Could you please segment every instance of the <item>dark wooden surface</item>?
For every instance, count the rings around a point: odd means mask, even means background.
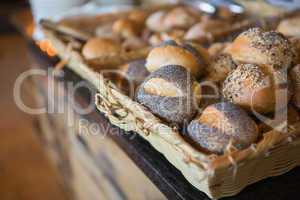
[[[96,122],[103,125],[101,127],[106,129],[113,130],[109,135],[127,154],[136,164],[149,178],[165,195],[168,199],[190,199],[205,200],[209,199],[205,194],[198,190],[188,183],[179,170],[178,170],[167,161],[162,154],[157,151],[146,141],[136,134],[131,132],[125,132],[111,125],[105,117],[99,111],[95,110],[84,116],[92,122]],[[278,200],[297,199],[300,192],[300,169],[297,168],[284,175],[267,179],[259,182],[248,187],[236,196],[223,199],[246,200],[251,200],[255,199],[260,200],[266,199]],[[50,59],[39,51],[31,42],[29,45],[31,51],[39,61],[42,66],[50,66],[56,62]],[[85,106],[92,98],[90,93],[82,89],[82,90],[78,92],[75,98],[76,102],[83,106]],[[64,77],[60,81],[70,81],[76,83],[83,80],[71,71],[65,68],[64,71]]]

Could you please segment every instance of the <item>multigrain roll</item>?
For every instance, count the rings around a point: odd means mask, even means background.
[[[150,74],[142,84],[138,88],[136,96],[136,100],[140,103],[146,106],[150,111],[166,121],[175,125],[181,125],[186,122],[188,122],[193,118],[196,113],[197,109],[197,101],[199,101],[195,99],[194,89],[199,87],[195,87],[197,83],[190,73],[183,67],[178,65],[169,65],[165,66]]]
[[[112,39],[95,37],[96,38],[90,38],[83,47],[82,52],[83,55],[85,59],[91,59],[103,56],[107,56],[119,54],[121,52],[122,48],[120,44]]]
[[[296,16],[282,20],[279,24],[277,28],[277,31],[285,35],[286,36],[300,36],[300,15]]]
[[[219,83],[223,82],[231,71],[237,68],[236,64],[233,61],[230,55],[226,54],[220,54],[212,60],[207,69],[207,73],[206,80],[207,80]]]
[[[246,112],[237,106],[231,103],[227,102],[221,102],[209,106],[202,112],[201,116],[191,122],[188,127],[188,136],[197,144],[201,147],[213,153],[222,154],[231,145],[236,148],[240,150],[246,148],[256,141],[258,136],[258,128],[255,122],[248,116]]]
[[[192,73],[194,77],[199,77],[203,72],[207,62],[208,54],[205,49],[204,49],[199,46],[195,46],[188,44],[179,45],[174,41],[168,41],[162,45],[151,50],[147,58],[146,62],[146,66],[149,71],[152,72],[158,69],[163,66],[170,65],[180,65],[184,67]]]
[[[141,60],[136,60],[129,63],[124,66],[123,66],[122,70],[125,74],[127,79],[132,82],[133,85],[136,86],[141,84],[150,73],[149,72],[146,68],[145,65],[145,60],[143,59],[139,59]]]
[[[288,90],[288,83],[286,73],[283,71],[277,71],[271,74],[262,68],[256,65],[252,64],[241,64],[234,70],[228,75],[223,84],[223,89],[222,91],[225,99],[249,110],[261,113],[267,113],[272,112],[276,109],[279,109],[287,105],[287,102],[289,97]]]
[[[289,73],[291,80],[291,82],[293,90],[292,103],[298,108],[300,108],[300,64],[298,64],[291,69]]]
[[[267,67],[269,71],[281,69],[286,69],[291,66],[295,56],[290,43],[289,40],[279,33],[274,31],[265,32],[258,28],[253,28],[244,32],[237,37],[230,46],[226,48],[226,52],[230,54],[236,63],[249,63]]]

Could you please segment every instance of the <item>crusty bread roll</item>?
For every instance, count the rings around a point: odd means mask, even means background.
[[[291,77],[291,82],[293,90],[292,103],[298,108],[300,108],[300,64],[299,64],[295,66],[289,71],[290,79]]]
[[[129,63],[122,67],[122,71],[125,73],[127,79],[132,82],[132,85],[133,83],[135,87],[136,86],[142,83],[146,77],[150,74],[148,70],[146,69],[145,64],[145,60],[143,59],[139,59],[141,60],[136,60]]]
[[[231,144],[238,149],[242,149],[246,148],[256,141],[258,136],[258,128],[255,122],[248,116],[246,112],[237,106],[231,103],[227,102],[221,102],[209,106],[202,112],[201,116],[191,122],[188,127],[188,135],[192,140],[203,148],[211,152],[219,154],[223,153]]]
[[[140,34],[142,29],[141,25],[132,20],[124,18],[120,19],[117,19],[119,20],[115,21],[112,27],[113,32],[120,35],[123,38],[127,38],[136,37]]]
[[[169,41],[164,44],[151,50],[147,58],[146,66],[149,71],[152,72],[158,69],[163,66],[170,65],[180,65],[184,67],[190,71],[195,77],[199,77],[202,74],[205,67],[208,54],[207,54],[205,49],[202,48],[200,53],[200,46],[194,46],[187,44],[179,45],[174,41]]]
[[[300,15],[289,18],[285,19],[284,19],[280,22],[277,28],[277,31],[285,35],[286,36],[300,36]]]
[[[94,38],[90,38],[83,47],[82,52],[83,55],[85,59],[91,59],[103,56],[108,56],[115,55],[120,53],[122,49],[120,44],[117,42],[111,39],[105,38],[100,38],[96,37]]]
[[[207,69],[207,73],[206,80],[207,80],[219,83],[220,81],[220,83],[224,81],[229,73],[236,68],[236,64],[233,61],[230,55],[226,54],[220,54],[219,56],[215,57],[209,65]]]
[[[286,38],[281,34],[275,31],[265,32],[258,28],[252,28],[240,34],[233,42],[230,46],[226,48],[226,52],[230,54],[236,63],[248,63],[260,65],[264,65],[268,67],[270,71],[280,69],[286,69],[291,66],[294,58],[294,53],[291,45],[287,38]]]
[[[140,103],[144,105],[151,110],[151,112],[155,114],[160,117],[166,121],[175,125],[181,125],[186,122],[189,122],[194,116],[196,114],[198,101],[194,99],[195,84],[195,80],[192,76],[184,67],[177,65],[167,65],[155,71],[149,75],[146,79],[139,87],[136,94],[136,100]]]
[[[288,83],[286,73],[279,71],[270,74],[262,68],[256,65],[252,64],[241,64],[234,70],[228,75],[223,84],[223,94],[226,99],[245,108],[249,110],[254,111],[261,113],[265,113],[272,112],[276,109],[280,109],[287,105],[288,100],[289,96],[287,90],[288,92]]]

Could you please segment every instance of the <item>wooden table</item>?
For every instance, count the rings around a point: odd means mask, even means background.
[[[107,135],[113,139],[113,140],[134,162],[165,196],[169,199],[191,199],[204,200],[209,199],[206,195],[189,184],[180,172],[167,161],[162,154],[157,151],[146,141],[136,134],[131,132],[125,132],[111,125],[105,117],[100,112],[93,108],[93,111],[87,114],[82,116],[90,122],[94,122],[101,124],[101,128],[105,127],[107,129],[114,130]],[[300,181],[300,169],[298,168],[286,174],[281,176],[267,179],[259,182],[248,187],[235,197],[225,198],[226,199],[244,200],[249,199],[256,199],[260,200],[265,199],[280,200],[293,199],[299,195]],[[54,64],[53,60],[44,55],[38,50],[34,44],[29,44],[31,51],[44,66],[50,66]],[[75,98],[76,102],[84,107],[93,97],[86,91],[83,90],[78,92]],[[83,80],[71,71],[65,68],[64,71],[64,76],[58,81],[78,83],[78,82]],[[81,142],[88,148],[88,142],[83,138],[81,138]],[[120,134],[115,134],[116,129]],[[105,132],[104,129],[101,131]]]

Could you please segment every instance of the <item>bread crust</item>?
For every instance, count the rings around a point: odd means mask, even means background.
[[[170,43],[162,45],[162,46],[154,48],[149,54],[147,58],[146,66],[149,71],[152,72],[158,69],[163,66],[170,65],[180,65],[184,67],[188,70],[194,75],[192,76],[198,77],[202,74],[206,63],[206,59],[204,55],[203,57],[200,52],[195,48],[190,45],[181,45],[181,46],[174,42],[173,43],[173,44]]]
[[[103,56],[108,56],[115,55],[121,52],[122,49],[120,44],[112,39],[95,37],[96,38],[90,38],[83,47],[82,52],[83,55],[85,59],[92,59]]]

